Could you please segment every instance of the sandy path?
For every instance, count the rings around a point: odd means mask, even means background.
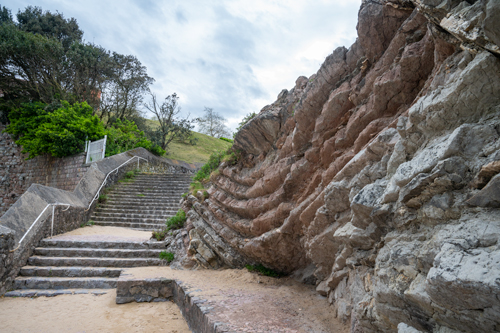
[[[173,332],[182,333],[190,331],[178,307],[173,302],[151,303],[132,303],[119,305],[115,304],[116,292],[114,288],[104,295],[96,296],[88,294],[84,295],[64,295],[55,297],[23,298],[0,298],[0,332],[45,332],[49,333],[69,332]]]
[[[138,278],[166,277],[181,281],[183,285],[189,287],[190,295],[205,299],[209,302],[202,305],[214,307],[209,316],[213,322],[223,322],[230,331],[241,332],[307,332],[324,333],[335,332],[341,333],[349,332],[349,326],[342,323],[335,317],[331,307],[326,298],[319,295],[312,286],[302,284],[290,278],[271,278],[248,272],[246,269],[202,270],[193,271],[185,270],[173,270],[167,267],[126,268],[123,273]]]

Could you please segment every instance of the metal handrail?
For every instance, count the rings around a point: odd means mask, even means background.
[[[136,155],[116,168],[109,172],[101,185],[98,190],[92,201],[90,203],[88,207],[85,211],[88,211],[92,205],[95,200],[99,197],[99,194],[103,186],[105,185],[110,174],[116,171],[117,173],[119,168],[128,163],[135,158],[138,158],[137,163],[137,168],[139,168],[139,164],[140,160],[141,159],[145,160],[149,165],[149,161],[147,159],[140,157]]]
[[[48,207],[52,206],[52,214],[51,235],[52,238],[53,233],[55,206],[68,206],[64,211],[68,210],[71,204],[61,203],[49,203],[44,209],[38,216],[27,231],[19,241],[18,246],[14,249],[9,252],[14,252],[20,247],[23,240],[45,212],[48,208]],[[140,159],[144,160],[149,164],[148,160],[139,156],[135,156],[123,163],[119,166],[108,173],[102,183],[93,199],[90,203],[88,207],[85,211],[89,210],[95,200],[97,199],[102,188],[106,183],[110,174],[114,172],[118,172],[118,169],[128,163],[135,158],[137,158],[137,168],[139,168]]]
[[[55,210],[55,206],[68,206],[64,211],[68,210],[71,205],[70,204],[60,203],[49,203],[49,205],[48,203],[42,212],[41,212],[32,224],[28,229],[20,240],[19,239],[18,246],[14,249],[9,251],[11,252],[15,252],[20,247],[22,242],[43,214],[44,214],[48,207],[52,206],[52,214],[51,233],[51,237],[53,236],[54,216]]]

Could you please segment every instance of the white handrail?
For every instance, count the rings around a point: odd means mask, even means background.
[[[105,185],[110,174],[116,171],[117,173],[119,168],[128,163],[135,158],[138,158],[137,163],[137,168],[139,168],[139,164],[140,160],[141,159],[145,160],[149,165],[149,161],[147,159],[140,157],[136,155],[116,168],[109,172],[101,185],[98,190],[92,201],[90,203],[88,207],[85,211],[88,211],[92,205],[93,203],[99,196],[100,191],[104,185]]]
[[[18,243],[18,246],[14,249],[9,252],[13,252],[20,248],[22,242],[27,235],[40,218],[51,205],[52,207],[52,215],[51,234],[51,238],[53,234],[55,206],[69,206],[64,211],[68,210],[71,205],[63,203],[55,203],[49,203],[44,209],[38,216],[27,231],[25,233]],[[116,171],[124,165],[128,163],[135,158],[137,158],[137,168],[139,168],[140,159],[144,160],[149,164],[148,160],[139,156],[135,156],[123,163],[119,166],[108,173],[102,183],[93,199],[90,203],[88,207],[85,211],[88,211],[93,203],[99,195],[101,189],[105,185],[110,174]]]
[[[70,204],[58,203],[49,203],[49,205],[48,203],[42,212],[41,212],[32,224],[28,229],[20,240],[19,239],[18,246],[14,249],[9,252],[13,252],[17,250],[20,246],[25,237],[26,237],[31,230],[38,221],[43,214],[44,214],[48,207],[52,206],[52,215],[51,234],[51,238],[53,234],[54,218],[55,205],[56,206],[69,206],[64,211],[68,210],[71,205]]]

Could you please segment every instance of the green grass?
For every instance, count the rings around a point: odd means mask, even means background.
[[[184,161],[190,163],[204,163],[208,162],[210,155],[217,150],[227,150],[233,144],[204,134],[193,132],[194,137],[198,139],[197,143],[193,146],[186,143],[176,142],[171,142],[167,150],[165,157],[172,159]]]
[[[190,163],[204,163],[208,162],[210,156],[214,151],[219,150],[225,151],[232,146],[232,143],[200,133],[193,132],[193,137],[198,139],[196,145],[191,145],[187,143],[179,142],[175,141],[171,142],[167,148],[167,154],[163,156],[171,159],[184,161]],[[153,129],[158,127],[158,122],[153,120],[147,120],[147,124]]]
[[[171,252],[161,251],[159,255],[159,258],[165,260],[170,263],[170,262],[174,260],[174,254]]]

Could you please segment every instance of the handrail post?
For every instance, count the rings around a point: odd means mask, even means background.
[[[51,230],[51,234],[50,238],[54,237],[53,236],[54,219],[55,213],[55,206],[56,205],[52,204],[52,219]]]

